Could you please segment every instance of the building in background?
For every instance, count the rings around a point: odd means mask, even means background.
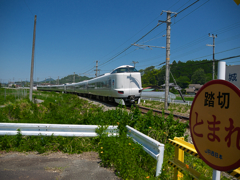
[[[185,89],[187,94],[192,95],[193,95],[197,94],[198,90],[204,85],[196,84],[189,84],[189,88],[187,88]]]
[[[226,73],[225,80],[228,81],[232,83],[240,89],[240,65],[236,65],[232,66],[226,66]]]

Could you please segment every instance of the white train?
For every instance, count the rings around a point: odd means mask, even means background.
[[[124,65],[115,69],[111,72],[95,78],[76,83],[69,84],[55,85],[41,86],[37,86],[37,90],[55,91],[69,93],[73,93],[92,98],[94,97],[101,100],[106,101],[110,101],[118,103],[124,105],[129,105],[137,103],[138,105],[140,102],[140,98],[142,89],[141,78],[141,74],[132,66],[128,65]]]

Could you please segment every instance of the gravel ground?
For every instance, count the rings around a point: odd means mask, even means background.
[[[100,162],[101,160],[96,152],[85,152],[81,154],[65,154],[60,152],[54,153],[49,152],[44,154],[39,154],[36,152],[21,153],[17,152],[10,152],[6,153],[0,150],[0,179],[3,180],[16,179],[43,180],[41,179],[56,180],[70,180],[68,179],[77,180],[87,180],[85,179],[94,180],[103,180],[107,179],[112,180],[119,180],[120,178],[115,175],[114,171],[100,166]]]
[[[93,99],[91,99],[79,96],[79,98],[86,100],[96,105],[102,106],[103,107],[103,111],[114,110],[116,109],[116,105],[113,105],[103,102]]]

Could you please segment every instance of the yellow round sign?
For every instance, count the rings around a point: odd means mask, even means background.
[[[227,171],[235,169],[240,167],[240,90],[236,86],[231,83],[227,81],[221,80],[214,80],[205,84],[198,92],[193,102],[190,113],[190,130],[194,145],[198,153],[205,163],[211,167],[217,170],[223,171]]]

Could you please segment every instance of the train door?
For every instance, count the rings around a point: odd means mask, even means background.
[[[111,83],[112,81],[111,86],[111,90],[115,89],[116,83],[114,77],[112,80],[111,78]]]

